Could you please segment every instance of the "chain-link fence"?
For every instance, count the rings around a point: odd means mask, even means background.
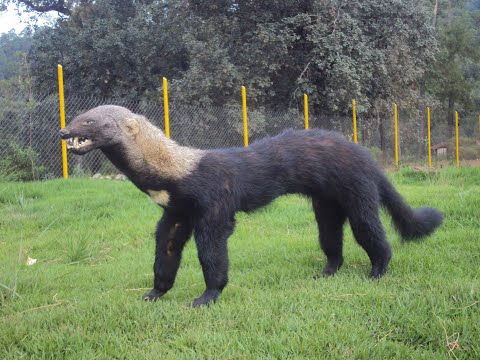
[[[0,91],[0,178],[4,180],[23,180],[56,178],[62,176],[61,149],[59,134],[59,107],[57,95],[41,95],[22,92],[14,94],[4,93]],[[171,138],[183,145],[205,149],[238,146],[243,146],[242,106],[211,107],[195,106],[170,103],[170,118]],[[393,164],[394,145],[393,128],[393,116],[385,115],[369,119],[358,117],[358,142],[369,149],[374,157],[384,165]],[[399,111],[399,139],[401,164],[426,164],[427,147],[426,122],[417,112]],[[304,129],[303,108],[284,111],[248,108],[248,123],[250,143],[262,137],[275,135],[288,128]],[[77,115],[100,104],[114,104],[126,107],[136,113],[144,115],[157,126],[164,129],[164,110],[162,104],[145,102],[134,102],[118,99],[85,98],[68,96],[65,101],[67,123]],[[88,176],[96,173],[113,174],[118,173],[100,151],[94,151],[84,156],[68,155],[70,176]],[[450,163],[455,155],[455,141],[450,129],[432,114],[432,155],[435,162]],[[476,119],[462,119],[460,130],[460,157],[464,162],[480,159],[479,123]],[[348,115],[328,115],[310,110],[309,122],[311,127],[338,131],[352,140],[352,118]]]

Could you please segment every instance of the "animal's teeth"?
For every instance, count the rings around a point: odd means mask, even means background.
[[[67,148],[70,149],[79,149],[92,144],[92,140],[89,139],[84,137],[74,137],[65,140],[67,144]]]

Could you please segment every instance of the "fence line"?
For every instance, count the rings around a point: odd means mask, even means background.
[[[168,102],[168,87],[164,91],[164,101],[160,103],[151,103],[144,101],[129,101],[125,99],[106,99],[70,96],[66,98],[63,94],[63,74],[59,65],[59,93],[54,95],[39,95],[27,91],[14,93],[0,88],[0,179],[26,180],[52,178],[71,175],[91,175],[98,172],[109,174],[117,172],[101,152],[92,152],[82,157],[71,154],[67,160],[63,153],[64,146],[62,141],[62,158],[59,153],[58,119],[60,113],[61,128],[64,122],[89,109],[107,103],[123,106],[150,119],[155,125],[168,131],[173,139],[183,145],[205,149],[222,147],[243,146],[262,137],[275,135],[288,128],[321,128],[341,132],[346,137],[367,147],[375,158],[385,166],[398,166],[402,164],[424,164],[431,167],[435,155],[435,164],[453,162],[457,167],[468,159],[480,159],[480,116],[472,122],[462,118],[462,126],[458,127],[458,112],[453,135],[438,119],[438,112],[427,107],[422,120],[418,121],[419,114],[398,108],[393,120],[361,116],[357,117],[358,103],[352,99],[351,115],[346,111],[341,114],[311,111],[308,96],[304,94],[303,113],[301,108],[273,111],[259,108],[247,109],[246,88],[242,88],[242,104],[219,107],[194,106]]]

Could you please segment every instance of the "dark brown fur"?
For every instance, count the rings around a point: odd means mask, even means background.
[[[195,307],[216,301],[228,281],[228,264],[227,241],[234,229],[236,211],[252,211],[269,203],[280,195],[298,193],[311,197],[319,232],[320,245],[327,257],[327,263],[323,271],[325,275],[333,275],[342,265],[343,226],[348,218],[356,240],[366,251],[372,265],[371,276],[376,279],[385,273],[392,255],[379,216],[379,207],[383,206],[389,211],[398,230],[405,240],[419,238],[430,234],[442,221],[442,215],[435,209],[426,207],[414,210],[406,204],[365,149],[346,140],[340,134],[314,129],[307,131],[286,131],[278,136],[261,140],[248,147],[205,151],[182,147],[165,137],[162,132],[141,117],[117,106],[103,106],[91,110],[75,118],[62,133],[62,138],[83,137],[91,140],[88,146],[73,148],[74,152],[83,154],[97,147],[143,191],[165,209],[156,231],[156,253],[154,265],[154,287],[144,298],[152,301],[162,296],[173,286],[184,246],[193,232],[206,284],[206,291],[192,303]]]

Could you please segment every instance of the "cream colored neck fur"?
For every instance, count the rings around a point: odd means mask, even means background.
[[[142,117],[139,116],[134,119],[138,127],[134,126],[133,132],[134,142],[127,147],[128,156],[133,163],[142,166],[146,163],[151,168],[159,175],[166,179],[178,180],[189,175],[196,167],[205,152],[201,150],[178,145],[175,141],[167,138],[162,131]],[[128,130],[132,134],[132,127]]]

